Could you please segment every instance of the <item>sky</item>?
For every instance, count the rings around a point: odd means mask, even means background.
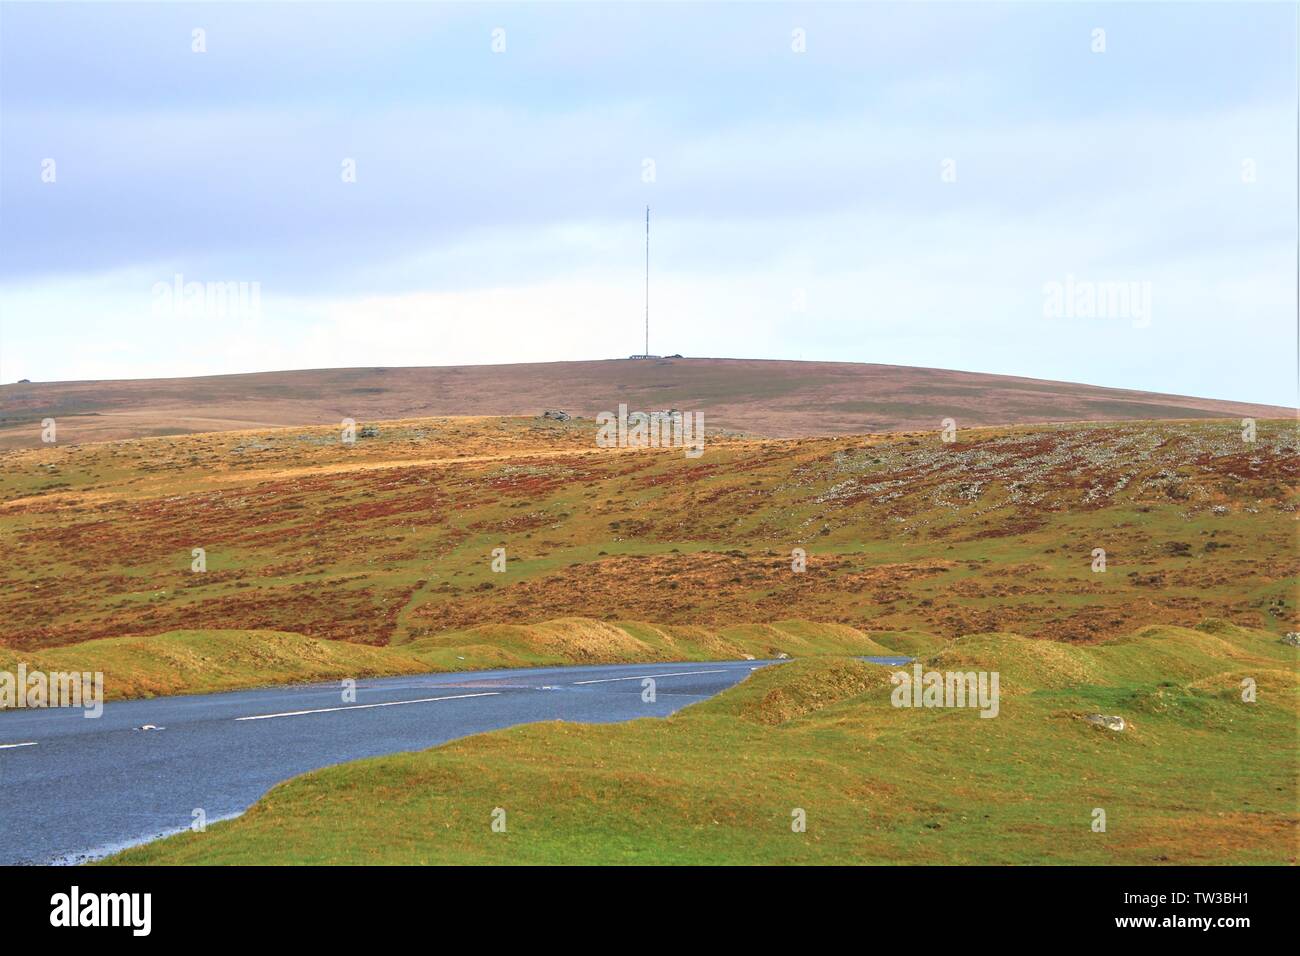
[[[840,3],[637,4],[255,3],[232,4],[0,4],[0,382],[149,377],[329,367],[472,364],[624,357],[643,350],[645,205],[651,208],[650,349],[657,354],[874,362],[990,372],[1284,405],[1297,404],[1297,9],[1294,4]]]

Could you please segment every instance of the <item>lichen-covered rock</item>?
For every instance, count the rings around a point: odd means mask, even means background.
[[[1126,730],[1126,722],[1123,717],[1114,715],[1088,714],[1083,718],[1088,722],[1106,729],[1119,732]]]

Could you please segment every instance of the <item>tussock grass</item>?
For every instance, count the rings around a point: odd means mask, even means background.
[[[1002,633],[972,635],[958,639],[947,648],[926,658],[923,664],[927,670],[954,671],[1000,671],[1001,687],[1003,693],[1047,689],[1056,689],[1097,682],[1101,672],[1088,648]]]
[[[443,671],[477,670],[529,666],[713,660],[835,654],[884,655],[894,653],[864,633],[843,625],[794,621],[720,629],[627,622],[612,623],[572,617],[528,625],[486,625],[400,645],[378,647],[310,638],[300,634],[274,631],[185,630],[144,637],[108,638],[39,651],[13,651],[0,647],[0,670],[14,671],[21,661],[31,670],[104,672],[108,700],[188,693],[205,693],[277,684]]]
[[[856,660],[829,660],[812,662],[799,662],[797,666],[769,667],[754,673],[739,692],[725,696],[716,706],[703,708],[714,713],[732,714],[761,724],[773,726],[828,709],[871,691],[878,691],[889,686],[889,669]]]
[[[0,670],[13,671],[21,661],[31,670],[104,672],[106,696],[110,700],[188,693],[203,693],[275,684],[324,680],[333,678],[386,676],[426,669],[417,659],[385,648],[318,640],[282,631],[177,631],[146,637],[101,639],[70,646],[34,652],[16,652],[0,647]]]

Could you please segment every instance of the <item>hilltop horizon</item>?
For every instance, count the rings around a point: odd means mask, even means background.
[[[132,375],[41,379],[26,377],[11,381],[0,382],[0,387],[23,384],[55,385],[100,382],[138,382],[228,378],[261,375],[372,370],[378,371],[423,369],[498,368],[522,366],[556,366],[610,362],[683,361],[735,362],[836,366],[862,366],[979,375],[1063,384],[1118,391],[1137,391],[1149,394],[1264,406],[1274,403],[1217,395],[1193,395],[1142,388],[1134,384],[1110,385],[1080,380],[1045,377],[1009,372],[935,365],[924,365],[895,362],[870,362],[857,360],[726,355],[688,355],[678,352],[659,354],[631,354],[569,359],[547,359],[536,361],[485,360],[442,364],[360,363],[352,365],[319,365],[265,368],[243,368],[232,371],[162,375]]]
[[[929,429],[950,417],[961,427],[1081,421],[1295,416],[1293,407],[959,370],[871,363],[668,356],[656,358],[434,366],[377,366],[269,371],[186,377],[17,383],[0,386],[0,448],[26,447],[39,439],[39,422],[52,417],[58,421],[60,443],[333,423],[343,418],[370,421],[436,416],[527,416],[553,408],[587,418],[625,403],[635,411],[673,407],[705,413],[708,428],[780,438]]]

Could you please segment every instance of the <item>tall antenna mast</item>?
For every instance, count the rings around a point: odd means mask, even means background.
[[[648,357],[649,353],[649,267],[650,245],[650,208],[647,204],[646,211],[646,254],[645,277],[645,347],[644,354]]]

